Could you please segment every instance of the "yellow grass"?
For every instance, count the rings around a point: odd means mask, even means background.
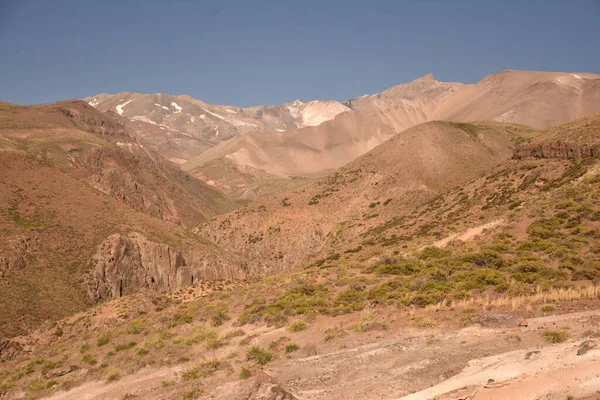
[[[600,286],[594,285],[589,285],[576,288],[555,288],[545,291],[538,287],[535,294],[526,296],[519,296],[513,297],[503,296],[492,299],[489,295],[482,297],[476,297],[459,301],[452,303],[452,308],[459,308],[463,309],[468,307],[481,308],[481,310],[487,310],[496,307],[511,305],[510,306],[513,311],[524,308],[529,311],[533,310],[532,305],[541,303],[563,301],[570,301],[586,299],[594,299],[600,297]],[[438,311],[450,308],[448,302],[445,300],[438,304],[427,306],[425,311]]]

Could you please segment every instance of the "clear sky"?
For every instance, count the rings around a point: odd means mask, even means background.
[[[255,0],[251,1],[223,0],[200,1],[186,0],[0,0],[0,100],[28,104],[84,97],[103,92],[132,91],[146,93],[188,94],[210,103],[245,106],[280,103],[294,100],[327,99],[342,100],[367,93],[373,93],[431,72],[440,81],[476,82],[488,74],[507,69],[522,69],[600,73],[600,0],[481,0],[477,1],[457,0],[368,0]]]

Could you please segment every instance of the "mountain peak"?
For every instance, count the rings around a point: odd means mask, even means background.
[[[416,79],[416,81],[434,81],[436,80],[432,73],[427,73],[427,74],[420,78]]]

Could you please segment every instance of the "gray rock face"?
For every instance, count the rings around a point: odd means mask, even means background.
[[[161,292],[170,292],[203,280],[236,280],[245,278],[244,273],[239,268],[235,268],[224,265],[213,265],[206,255],[199,254],[185,255],[167,245],[150,241],[138,233],[133,233],[127,236],[116,234],[109,236],[99,247],[97,252],[91,260],[92,268],[85,282],[88,295],[93,302],[116,298],[143,290],[151,290]]]

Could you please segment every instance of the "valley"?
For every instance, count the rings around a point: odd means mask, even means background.
[[[15,399],[336,399],[340,398],[461,399],[525,398],[530,399],[590,399],[596,396],[600,306],[598,282],[600,267],[600,79],[597,74],[508,71],[490,75],[476,84],[438,82],[430,75],[374,95],[360,96],[344,102],[322,101],[245,108],[210,105],[187,96],[148,95],[126,92],[34,106],[0,103],[0,308],[0,398]]]

